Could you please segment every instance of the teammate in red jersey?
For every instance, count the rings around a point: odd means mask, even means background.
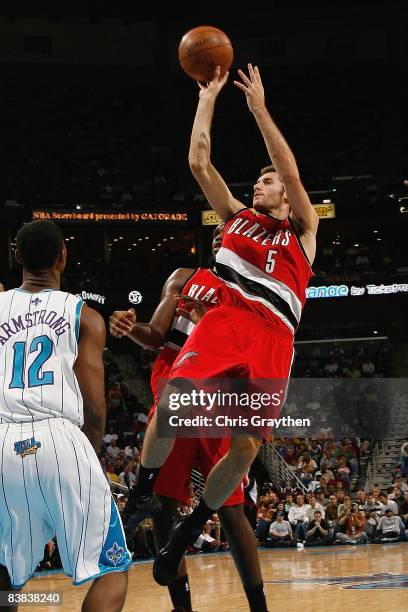
[[[248,75],[239,70],[241,81],[234,82],[245,94],[249,109],[254,116],[263,137],[273,166],[264,171],[254,186],[253,208],[249,209],[235,199],[210,160],[210,132],[216,98],[227,81],[228,75],[221,77],[219,66],[207,86],[200,85],[200,95],[192,132],[189,157],[190,166],[209,203],[226,223],[222,247],[217,255],[216,270],[224,282],[220,298],[220,306],[206,315],[192,333],[170,375],[168,384],[159,401],[158,411],[166,417],[169,413],[169,395],[180,391],[176,378],[201,379],[228,375],[232,377],[244,369],[249,379],[288,379],[293,353],[293,333],[298,325],[315,254],[318,217],[301,182],[294,155],[266,108],[263,86],[258,68],[248,64]],[[199,525],[220,506],[239,482],[258,452],[262,440],[255,436],[239,436],[232,439],[229,453],[215,466],[208,478],[200,504],[188,518],[176,528],[168,544],[159,554],[154,565],[154,578],[165,585],[177,569],[185,548],[194,537]],[[157,420],[153,419],[145,438],[137,487],[140,505],[148,504],[154,480],[172,447],[172,440],[157,437]]]
[[[115,337],[126,336],[144,347],[154,349],[162,347],[152,369],[151,384],[154,401],[149,417],[154,414],[163,378],[167,379],[173,364],[194,326],[207,311],[218,305],[217,292],[223,282],[209,269],[177,269],[169,278],[163,287],[161,301],[149,324],[137,323],[134,310],[126,311],[115,311],[110,318],[110,332]],[[230,439],[183,438],[177,440],[156,481],[154,489],[161,503],[161,510],[154,517],[155,536],[158,547],[164,546],[170,534],[171,526],[179,504],[187,504],[190,497],[189,486],[192,468],[198,466],[205,479],[213,467],[229,450]],[[253,591],[263,581],[257,551],[256,539],[244,512],[244,492],[241,482],[219,511],[221,523],[227,535],[231,550],[252,610],[260,609],[258,595],[252,607]],[[168,586],[171,599],[175,608],[191,612],[191,597],[186,565],[183,561],[176,577]],[[223,224],[215,228],[212,248],[213,256],[220,249]],[[130,499],[127,516],[132,513],[132,499]],[[140,513],[134,524],[144,517]],[[181,299],[177,304],[177,293]]]

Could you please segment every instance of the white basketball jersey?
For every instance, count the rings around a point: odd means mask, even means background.
[[[80,298],[65,292],[54,290],[46,290],[36,293],[32,293],[19,289],[15,289],[0,294],[0,423],[26,422],[59,417],[68,419],[80,428],[83,424],[83,400],[73,368],[78,352],[77,346],[81,310],[84,302]]]

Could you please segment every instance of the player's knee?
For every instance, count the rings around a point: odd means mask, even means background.
[[[161,418],[167,418],[174,415],[184,415],[192,409],[193,405],[188,403],[188,396],[192,397],[192,392],[195,388],[187,379],[178,379],[177,380],[166,384],[159,398],[157,406],[158,416]]]
[[[231,439],[230,454],[231,458],[237,463],[249,467],[249,466],[255,458],[259,450],[260,446],[262,442],[260,439],[240,436],[242,437],[233,438]]]

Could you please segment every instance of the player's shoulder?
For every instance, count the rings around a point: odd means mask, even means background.
[[[101,328],[105,329],[105,323],[104,319],[100,313],[94,309],[83,302],[81,310],[81,326],[86,325],[92,326],[95,328]]]
[[[194,275],[198,268],[193,269],[191,268],[178,268],[168,277],[163,288],[167,292],[173,292],[178,293],[183,287],[188,280]]]

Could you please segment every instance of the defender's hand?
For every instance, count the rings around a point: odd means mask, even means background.
[[[237,71],[243,82],[238,81],[234,81],[234,84],[245,93],[249,110],[254,114],[257,112],[265,109],[265,99],[264,90],[259,70],[257,66],[253,67],[249,62],[248,67],[249,78],[241,69]]]
[[[137,320],[136,315],[134,308],[130,308],[129,310],[125,311],[116,311],[110,316],[109,323],[109,330],[112,336],[119,338],[125,336],[132,331]]]
[[[212,98],[215,100],[221,90],[224,86],[228,79],[229,74],[228,70],[222,77],[221,74],[221,67],[217,66],[215,70],[214,75],[211,81],[207,82],[206,84],[197,82],[200,89],[200,99],[207,98]]]
[[[182,316],[188,319],[195,324],[199,322],[206,312],[207,310],[203,302],[195,298],[188,296],[182,295],[175,295],[174,297],[177,301],[181,301],[187,303],[185,304],[193,307],[188,310],[188,309],[180,307],[176,310],[177,315]]]

